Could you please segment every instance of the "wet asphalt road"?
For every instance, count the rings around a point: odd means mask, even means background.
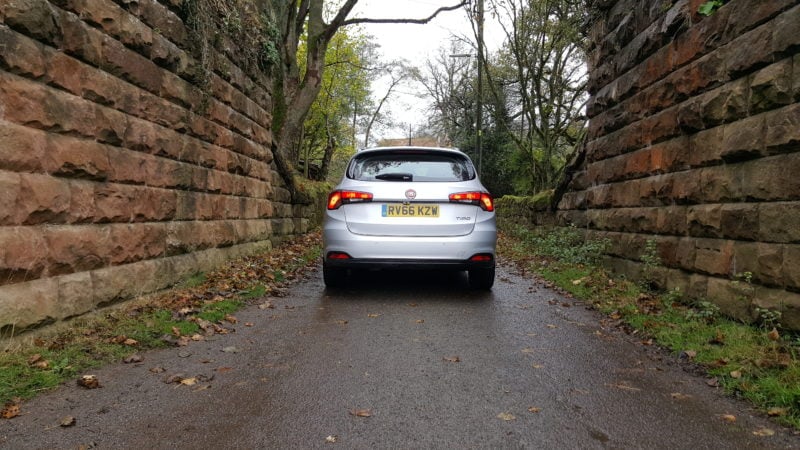
[[[24,416],[0,422],[0,448],[18,449],[39,448],[186,448],[349,448],[526,448],[624,448],[715,449],[800,448],[800,438],[759,416],[744,404],[725,398],[669,355],[615,329],[601,326],[601,316],[579,302],[562,297],[508,268],[500,268],[494,290],[484,293],[469,292],[464,273],[365,273],[355,275],[352,287],[339,291],[325,291],[319,271],[289,289],[289,297],[268,299],[275,309],[251,307],[237,314],[236,332],[185,347],[145,353],[142,364],[110,366],[96,372],[104,388],[87,391],[72,384],[23,404]],[[193,386],[164,383],[173,375],[198,379]],[[65,416],[75,417],[76,425],[64,429],[58,425]],[[764,438],[752,434],[765,426],[778,433]],[[732,424],[722,418],[727,413],[737,418]],[[162,374],[149,371],[156,366],[166,369]]]

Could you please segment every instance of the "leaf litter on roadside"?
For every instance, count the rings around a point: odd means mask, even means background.
[[[513,414],[506,412],[504,412],[497,415],[498,418],[504,421],[512,421],[516,420],[516,418]]]
[[[367,418],[372,416],[372,411],[369,409],[351,409],[350,411],[349,409],[349,414],[354,416],[363,418]]]
[[[95,389],[101,387],[98,377],[95,375],[82,375],[77,381],[78,385],[87,389]]]
[[[10,419],[18,416],[21,412],[20,407],[21,399],[15,398],[7,402],[6,402],[2,410],[0,410],[0,416],[4,419]]]

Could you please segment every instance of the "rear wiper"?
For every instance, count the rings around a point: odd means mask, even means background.
[[[376,179],[390,181],[413,181],[413,175],[408,173],[386,173],[375,176]]]

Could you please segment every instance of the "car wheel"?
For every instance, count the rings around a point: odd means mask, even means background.
[[[469,269],[468,273],[468,277],[470,288],[477,290],[487,290],[491,289],[494,283],[495,273],[495,267],[490,268]]]
[[[328,287],[332,288],[336,288],[343,287],[346,282],[347,273],[347,269],[341,268],[332,268],[323,263],[323,276],[324,284]]]

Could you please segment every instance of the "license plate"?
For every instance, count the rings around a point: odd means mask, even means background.
[[[382,207],[382,217],[439,217],[439,205],[423,204],[384,204]]]

